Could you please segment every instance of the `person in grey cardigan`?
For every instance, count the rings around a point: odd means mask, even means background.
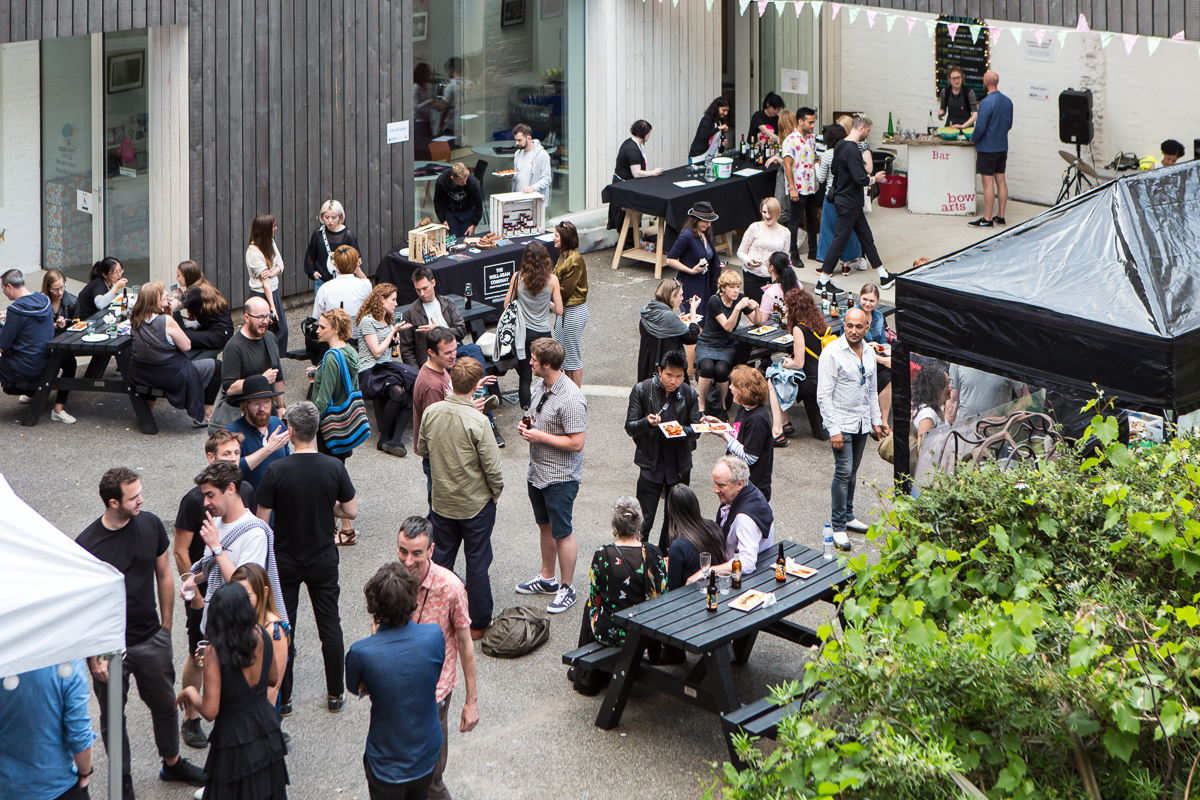
[[[512,178],[512,192],[534,193],[538,192],[548,199],[551,185],[551,164],[549,155],[538,140],[532,139],[532,131],[527,125],[519,124],[511,130],[518,149],[514,156],[514,167],[515,173]]]

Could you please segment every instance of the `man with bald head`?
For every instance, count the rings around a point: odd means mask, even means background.
[[[226,398],[241,395],[243,380],[254,375],[264,375],[280,394],[277,406],[278,417],[283,417],[286,412],[282,393],[284,389],[280,359],[276,337],[267,335],[270,320],[270,308],[262,297],[250,297],[244,307],[244,323],[225,346],[222,356],[222,389]]]
[[[864,345],[863,339],[872,319],[858,307],[850,309],[844,318],[844,333],[836,341],[823,349],[819,358],[817,400],[830,441],[835,460],[835,469],[831,487],[831,523],[835,543],[840,549],[849,551],[851,547],[847,532],[866,533],[868,526],[854,516],[854,497],[857,474],[868,436],[877,439],[891,431],[882,418],[878,402],[876,357],[873,348]]]
[[[1004,225],[1008,192],[1005,175],[1008,150],[1008,131],[1012,128],[1013,114],[1013,102],[998,90],[999,77],[994,71],[987,71],[982,78],[988,95],[979,103],[978,115],[971,138],[977,153],[977,174],[981,175],[984,188],[984,216],[967,224],[974,227],[989,228],[996,224]],[[998,212],[993,217],[993,205],[998,196]]]

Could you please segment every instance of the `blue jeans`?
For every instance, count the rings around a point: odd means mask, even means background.
[[[473,207],[459,211],[447,209],[445,223],[448,227],[448,233],[456,237],[464,235],[467,229],[471,226],[471,222],[475,210]]]
[[[319,292],[321,287],[325,284],[325,280],[318,275],[314,277],[314,293]]]
[[[835,461],[835,469],[831,487],[832,517],[831,522],[833,531],[845,531],[847,523],[855,518],[853,503],[858,471],[869,433],[842,433],[844,444],[841,450],[833,450]]]
[[[288,332],[288,324],[284,312],[280,290],[277,289],[273,291],[272,295],[278,319],[278,326],[279,330],[276,336],[279,354],[281,359],[285,357],[287,352]],[[266,299],[263,293],[250,290],[249,296]]]
[[[474,516],[464,521],[443,517],[435,512],[431,512],[434,545],[433,562],[447,569],[454,570],[459,548],[463,547],[465,558],[465,584],[472,630],[483,630],[491,624],[493,609],[493,600],[488,571],[493,559],[491,537],[495,522],[497,507],[495,501],[490,501]]]

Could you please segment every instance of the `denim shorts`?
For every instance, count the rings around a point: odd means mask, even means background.
[[[579,484],[576,480],[551,484],[540,490],[531,483],[527,483],[529,496],[534,512],[536,523],[540,525],[550,524],[553,539],[564,539],[573,533],[572,523],[573,505],[578,492]]]

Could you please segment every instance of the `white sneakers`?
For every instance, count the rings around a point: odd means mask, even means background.
[[[864,534],[868,532],[869,528],[867,524],[854,518],[846,523],[846,529],[850,532],[858,534]]]
[[[31,403],[31,397],[27,395],[19,395],[17,403],[23,405]]]
[[[61,412],[51,411],[50,419],[54,421],[66,424],[75,424],[77,419],[64,410]]]
[[[833,538],[835,546],[840,550],[848,552],[851,550],[852,546],[845,531],[833,531]]]

